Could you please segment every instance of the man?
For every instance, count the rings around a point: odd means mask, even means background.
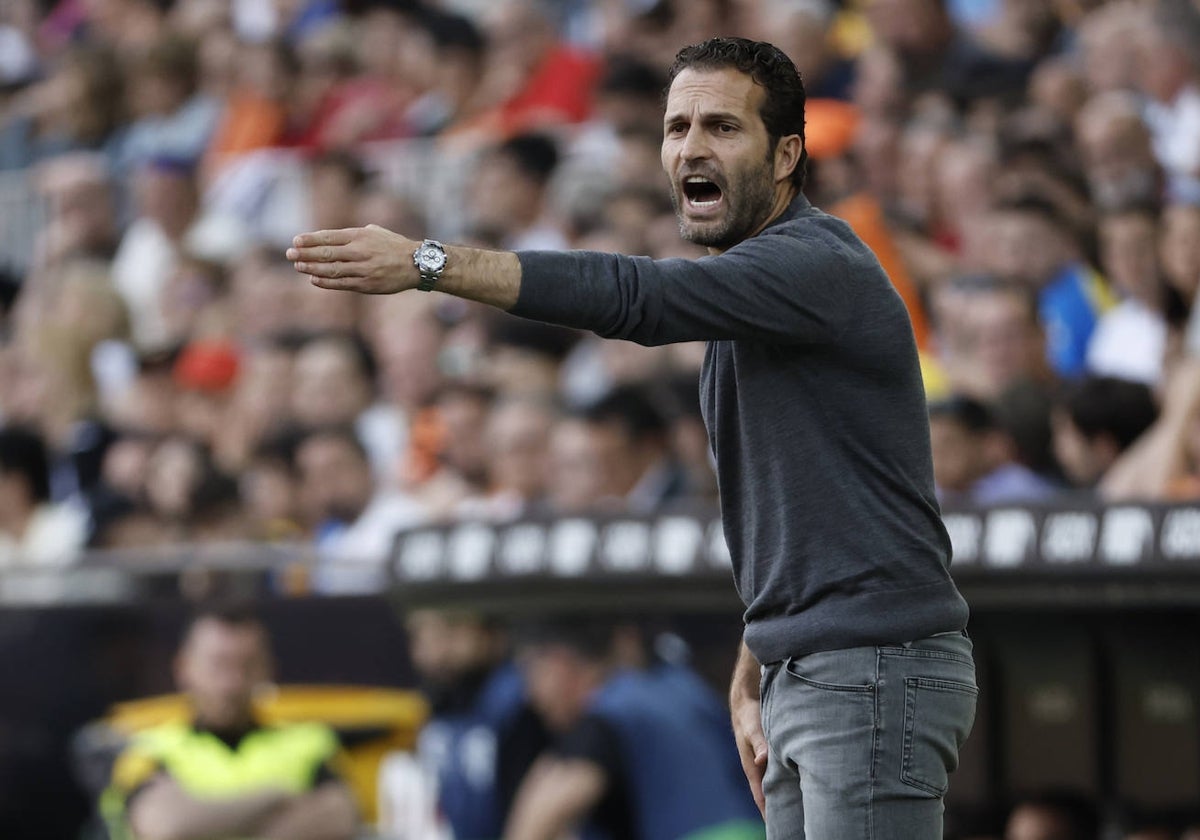
[[[418,243],[376,227],[298,236],[288,255],[320,287],[382,293],[431,286],[530,317],[648,344],[709,340],[700,389],[722,493],[723,522],[740,594],[747,606],[745,636],[730,694],[734,726],[745,769],[773,838],[938,838],[942,829],[942,797],[973,719],[976,691],[965,604],[947,573],[950,547],[934,495],[927,417],[915,343],[903,305],[875,258],[843,222],[814,209],[804,197],[803,87],[792,63],[771,44],[719,37],[681,51],[670,74],[662,151],[683,236],[710,249],[696,262],[589,253],[489,252]]]
[[[396,531],[424,520],[426,511],[414,499],[395,491],[377,490],[366,451],[352,429],[342,427],[316,430],[303,437],[296,446],[294,463],[300,506],[320,556],[325,559],[353,564],[362,563],[377,570],[376,561],[385,556]],[[318,573],[318,587],[332,583]]]
[[[1159,413],[1151,389],[1144,384],[1106,377],[1090,377],[1076,384],[1064,395],[1052,414],[1054,451],[1065,475],[1078,488],[1092,491],[1121,454],[1127,450],[1152,426]]]
[[[1017,443],[986,404],[967,396],[958,395],[930,403],[929,410],[935,483],[940,500],[944,503],[991,505],[1044,501],[1053,497],[1058,490],[1054,485],[1017,460]]]
[[[27,568],[69,565],[77,560],[88,535],[87,513],[83,509],[64,503],[54,503],[51,499],[49,454],[42,436],[32,429],[13,426],[0,429],[0,568]]]
[[[527,702],[524,681],[509,661],[506,633],[496,620],[472,613],[422,609],[411,612],[406,619],[410,657],[430,702],[431,718],[420,734],[417,751],[423,764],[436,781],[438,811],[451,826],[455,840],[486,840],[499,837],[520,781],[545,743],[545,730]]]
[[[760,840],[764,830],[740,775],[726,717],[720,703],[698,677],[682,666],[663,662],[624,663],[618,650],[621,646],[612,629],[598,622],[577,618],[551,621],[529,633],[518,658],[528,679],[530,700],[557,739],[532,767],[519,791],[503,836],[508,840],[556,840],[575,828],[584,840],[605,838],[637,840]],[[626,647],[633,640],[625,633]]]
[[[334,733],[320,724],[266,725],[256,722],[252,695],[269,677],[269,652],[265,627],[250,614],[233,608],[211,608],[200,612],[190,625],[175,664],[176,680],[188,699],[192,715],[190,721],[165,724],[140,732],[114,765],[111,786],[102,797],[102,808],[116,837],[143,840],[256,837],[295,840],[331,840],[354,837],[357,819],[350,791],[330,769],[339,747]]]

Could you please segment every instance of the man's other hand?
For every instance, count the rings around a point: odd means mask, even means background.
[[[763,790],[763,781],[768,758],[767,744],[762,725],[760,705],[756,697],[743,695],[731,700],[731,712],[734,734],[742,766],[758,808],[765,818],[765,800]]]

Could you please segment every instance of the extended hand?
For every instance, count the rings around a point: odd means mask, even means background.
[[[763,781],[768,758],[767,744],[762,725],[760,705],[757,697],[744,696],[731,701],[731,712],[734,735],[742,766],[757,806],[765,819],[765,799],[763,791]]]
[[[375,224],[362,228],[318,231],[297,236],[285,255],[299,272],[310,276],[314,285],[329,289],[354,291],[370,294],[389,294],[416,288],[419,278],[411,257],[418,244]]]

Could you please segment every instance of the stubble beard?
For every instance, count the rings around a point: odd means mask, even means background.
[[[749,172],[735,185],[735,181],[731,180],[723,197],[726,203],[726,214],[716,222],[689,223],[683,212],[683,204],[677,183],[671,183],[671,199],[679,224],[681,238],[699,245],[724,251],[747,238],[766,221],[774,203],[773,163],[769,158]]]

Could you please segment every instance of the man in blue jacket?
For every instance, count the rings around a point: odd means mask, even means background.
[[[727,716],[712,714],[719,702],[708,687],[684,666],[655,660],[636,665],[622,661],[615,653],[612,632],[605,623],[578,619],[546,623],[527,636],[519,658],[528,680],[531,701],[557,738],[532,768],[520,789],[504,834],[506,840],[555,840],[576,827],[585,840],[759,840],[764,836],[762,822],[739,770],[735,745]]]

